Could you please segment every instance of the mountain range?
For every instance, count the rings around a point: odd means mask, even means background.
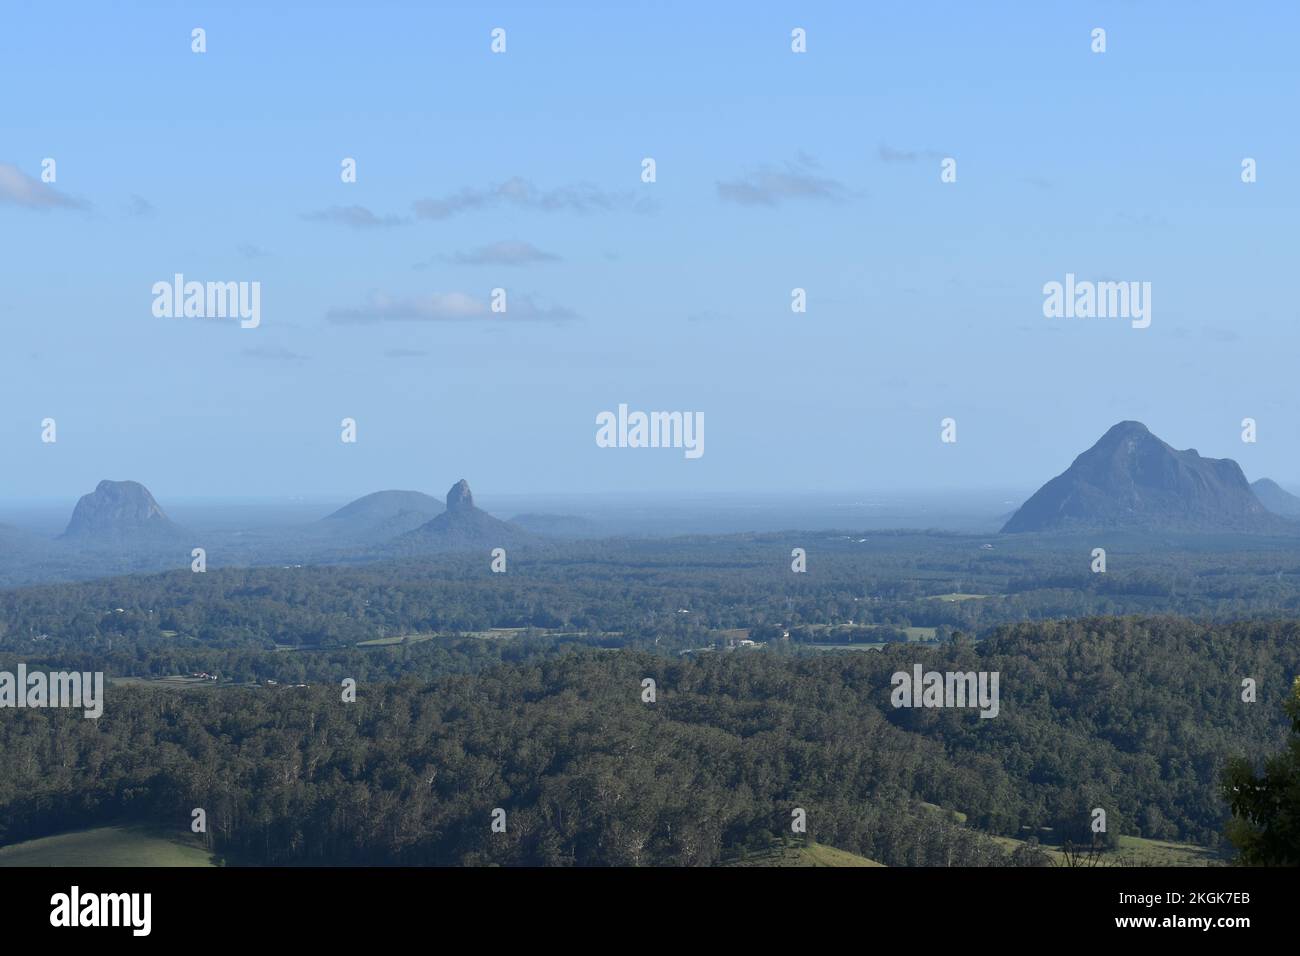
[[[479,508],[467,482],[462,479],[449,489],[445,503],[421,491],[387,490],[365,495],[310,523],[207,528],[197,534],[173,521],[141,482],[104,480],[78,500],[62,534],[55,537],[0,523],[0,585],[176,569],[188,565],[192,547],[203,547],[214,566],[362,562],[429,553],[559,545],[560,541],[647,533],[571,515],[525,512],[506,522]],[[1251,484],[1233,460],[1204,458],[1194,450],[1177,451],[1134,420],[1115,425],[1004,520],[1002,532],[1068,532],[1089,529],[1117,529],[1136,532],[1243,533],[1292,536],[1300,534],[1300,499],[1266,477]],[[637,514],[644,527],[644,515],[661,515],[657,507]],[[756,511],[751,520],[761,522],[767,513]]]

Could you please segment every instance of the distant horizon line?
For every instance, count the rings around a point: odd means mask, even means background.
[[[950,495],[983,496],[1002,494],[1032,494],[1030,487],[982,486],[917,488],[870,488],[810,491],[806,489],[745,490],[739,489],[695,490],[631,489],[548,491],[481,491],[470,484],[476,497],[521,499],[648,498],[682,500],[744,497],[751,500],[770,499],[797,500],[873,496],[886,496],[901,500],[941,497]],[[283,504],[356,500],[372,494],[394,491],[417,492],[442,500],[445,494],[419,488],[387,486],[364,491],[290,493],[233,496],[161,494],[174,503],[240,503]],[[0,507],[33,504],[52,506],[90,494],[94,488],[84,491],[61,495],[19,496],[0,497]],[[154,494],[154,487],[143,481],[138,482]]]

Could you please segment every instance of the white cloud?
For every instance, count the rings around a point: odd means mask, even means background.
[[[448,258],[452,263],[464,265],[487,265],[520,266],[560,260],[558,256],[545,252],[528,242],[520,240],[502,240],[465,252],[458,252]]]
[[[817,163],[811,158],[801,153],[795,162],[787,162],[783,167],[763,166],[738,179],[716,182],[719,199],[745,205],[775,206],[786,200],[815,200],[837,202],[846,198],[848,192],[841,182],[815,173]]]
[[[51,186],[27,175],[15,166],[11,164],[0,163],[0,201],[9,202],[26,208],[43,210],[59,208],[80,209],[90,208],[88,203],[70,197]]]
[[[398,216],[379,216],[369,209],[359,205],[333,206],[323,210],[305,214],[301,217],[309,221],[323,222],[341,225],[356,229],[364,229],[395,226],[405,224],[408,220]]]
[[[328,321],[338,323],[365,323],[399,321],[427,322],[480,320],[485,321],[563,321],[577,318],[573,310],[560,306],[541,306],[531,296],[520,294],[508,295],[505,313],[492,312],[488,299],[461,292],[450,292],[412,298],[399,298],[377,293],[365,306],[330,309],[326,315]]]

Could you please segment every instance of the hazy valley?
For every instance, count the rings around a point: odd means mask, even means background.
[[[1174,451],[1136,423],[1121,423],[1009,516],[983,513],[989,531],[853,528],[655,535],[615,533],[618,513],[525,512],[507,521],[483,511],[462,479],[441,499],[419,491],[372,492],[314,520],[277,528],[185,529],[137,482],[105,482],[78,502],[61,537],[8,529],[5,570],[12,586],[0,592],[0,669],[103,670],[108,677],[105,716],[94,722],[53,710],[5,726],[2,843],[18,844],[92,826],[97,847],[139,839],[169,860],[188,805],[210,806],[216,819],[201,848],[226,863],[407,863],[860,865],[1068,865],[1080,848],[1113,865],[1224,863],[1232,857],[1221,777],[1235,756],[1257,761],[1287,742],[1283,701],[1300,664],[1300,536],[1288,515],[1289,493],[1271,484],[1249,485],[1236,464]],[[891,674],[997,673],[1000,700],[992,713],[897,708]],[[62,767],[99,766],[93,779],[31,776],[55,748],[72,748]],[[518,822],[505,842],[478,825],[497,807]],[[814,821],[793,844],[780,822],[792,806]],[[667,765],[696,784],[676,795],[657,783]],[[1087,831],[1089,807],[1109,814],[1103,841]],[[346,820],[386,820],[365,835]],[[1258,704],[1239,700],[1247,677]],[[212,735],[235,721],[235,739]]]

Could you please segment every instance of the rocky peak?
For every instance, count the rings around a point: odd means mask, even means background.
[[[472,493],[466,480],[461,478],[448,492],[446,498],[446,508],[448,512],[469,511],[474,510],[474,502]]]
[[[1077,457],[1070,468],[1044,485],[1010,519],[1002,531],[1011,532],[1103,527],[1156,530],[1223,531],[1280,531],[1277,521],[1260,503],[1237,463],[1229,459],[1202,458],[1195,449],[1177,451],[1136,421],[1124,421],[1110,428],[1094,446]]]
[[[78,501],[64,535],[73,537],[86,536],[113,535],[143,530],[170,528],[172,524],[146,487],[136,481],[100,481],[93,493],[85,495]]]

